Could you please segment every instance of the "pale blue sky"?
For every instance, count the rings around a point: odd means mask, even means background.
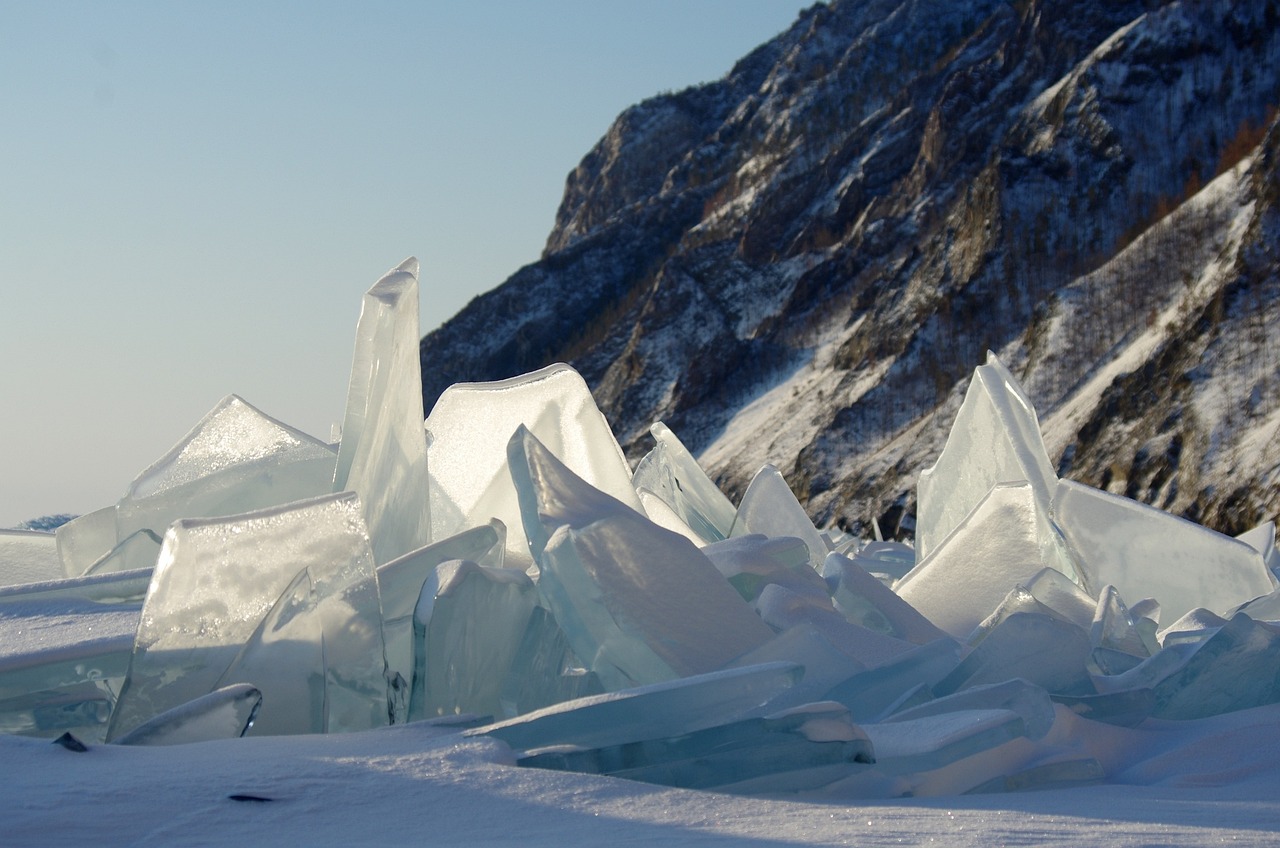
[[[718,78],[749,50],[786,28],[807,3],[784,0],[546,0],[542,2],[74,2],[7,0],[0,7],[0,385],[3,394],[0,528],[49,512],[85,512],[116,501],[135,474],[160,457],[227,393],[239,394],[266,412],[324,439],[342,415],[360,296],[383,272],[411,254],[422,260],[422,319],[425,332],[541,254],[567,175],[623,108],[654,93]]]

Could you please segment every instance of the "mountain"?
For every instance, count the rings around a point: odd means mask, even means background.
[[[916,478],[938,455],[973,369],[993,350],[1027,386],[1061,474],[1159,506],[1234,534],[1280,512],[1280,215],[1280,8],[1275,0],[1154,3],[1125,0],[836,0],[804,10],[790,29],[747,55],[720,81],[653,98],[625,110],[571,174],[542,258],[478,298],[421,343],[426,408],[451,382],[500,379],[559,360],[578,367],[632,458],[647,450],[649,424],[665,420],[731,494],[739,495],[762,463],[778,465],[816,522],[864,532],[874,516],[885,530],[909,535]]]

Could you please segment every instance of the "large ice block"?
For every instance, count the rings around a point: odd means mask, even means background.
[[[433,578],[424,585],[415,616],[415,632],[422,630],[423,644],[414,646],[420,657],[415,666],[410,712],[411,719],[468,713],[502,716],[501,692],[537,602],[537,594],[531,579],[523,572],[514,569],[486,568],[468,561],[456,560],[438,565]]]
[[[1053,504],[1055,518],[1076,556],[1086,585],[1094,590],[1111,583],[1123,597],[1137,599],[1153,597],[1160,603],[1160,625],[1168,625],[1193,608],[1204,607],[1222,614],[1273,589],[1272,578],[1259,552],[1249,545],[1144,504],[1064,479],[1058,483]]]
[[[637,465],[632,480],[637,489],[646,489],[662,500],[706,543],[728,538],[737,512],[734,506],[702,469],[689,451],[662,421],[652,424],[650,431],[657,444]]]
[[[936,694],[945,696],[976,685],[999,683],[1014,678],[1022,678],[1053,693],[1076,694],[1092,694],[1094,690],[1086,666],[1092,648],[1088,634],[1074,625],[1048,615],[1020,612],[1008,617],[986,635],[946,678],[933,687]]]
[[[918,611],[865,569],[855,560],[834,552],[825,557],[823,573],[835,581],[834,604],[847,620],[854,624],[916,644],[923,644],[945,636],[943,632]]]
[[[58,554],[56,539],[53,533],[21,530],[0,530],[0,586],[12,586],[57,580],[64,576],[61,559]]]
[[[1251,546],[1261,554],[1266,565],[1273,576],[1280,577],[1280,549],[1276,543],[1276,526],[1274,521],[1267,521],[1235,537],[1239,541],[1243,542]]]
[[[42,691],[60,689],[99,679],[121,679],[127,671],[134,633],[139,624],[140,608],[136,605],[104,605],[76,598],[43,597],[34,599],[17,596],[0,603],[0,700]]]
[[[838,648],[811,623],[803,623],[785,630],[763,645],[735,659],[729,666],[734,668],[779,661],[798,663],[803,667],[803,678],[762,707],[761,715],[820,700],[835,685],[864,670],[865,666]]]
[[[988,353],[987,363],[976,369],[938,461],[920,475],[915,537],[919,561],[928,557],[978,506],[997,484],[1025,482],[1029,485],[1037,531],[1036,538],[1043,551],[1043,565],[1071,573],[1048,527],[1049,505],[1057,478],[1048,458],[1034,408],[1018,382],[993,353]]]
[[[80,516],[59,526],[55,531],[57,549],[62,562],[64,577],[82,576],[88,568],[112,550],[117,545],[116,515],[116,505],[111,505]]]
[[[335,457],[331,447],[261,412],[234,394],[221,401],[180,442],[136,478],[116,508],[116,539],[123,540],[144,527],[161,536],[173,521],[182,518],[213,517],[242,513],[328,493]]]
[[[809,551],[809,562],[814,571],[819,571],[828,552],[826,543],[806,513],[780,472],[773,465],[765,465],[756,473],[743,496],[730,535],[762,534],[769,537],[793,537],[802,540]]]
[[[116,740],[119,745],[173,745],[242,737],[253,724],[262,702],[262,692],[247,684],[232,684],[158,715]]]
[[[140,606],[146,595],[153,568],[122,572],[115,572],[6,587],[0,587],[0,605],[15,601],[21,602],[55,600],[70,600],[91,601],[102,604],[135,604]]]
[[[501,740],[520,753],[556,746],[601,747],[639,740],[672,737],[726,723],[769,701],[799,680],[803,670],[794,663],[776,662],[713,672],[570,701],[467,732],[468,736],[490,736]]]
[[[1280,636],[1267,626],[1255,622],[1246,614],[1238,613],[1195,649],[1183,664],[1153,687],[1155,699],[1154,716],[1168,719],[1193,719],[1280,702]]]
[[[764,588],[754,605],[761,619],[776,631],[781,631],[805,624],[815,627],[830,642],[859,663],[871,667],[878,666],[914,648],[912,643],[849,622],[834,607],[828,597],[797,593],[783,586],[771,583]]]
[[[334,492],[347,490],[359,493],[377,564],[383,564],[428,543],[431,538],[427,449],[421,388],[418,282],[418,260],[410,258],[384,276],[365,294],[358,326],[341,441],[332,480]]]
[[[382,604],[383,628],[389,675],[400,674],[405,681],[412,681],[414,666],[413,615],[424,586],[432,577],[437,566],[450,560],[469,560],[485,566],[502,567],[506,527],[495,519],[489,523],[437,541],[377,567],[377,576]]]
[[[443,391],[425,422],[431,438],[431,482],[433,538],[441,538],[498,517],[508,527],[507,550],[513,562],[527,562],[530,554],[522,533],[521,510],[507,465],[507,446],[517,428],[524,426],[582,479],[638,512],[643,509],[631,482],[631,470],[608,425],[580,375],[568,365],[556,364],[522,376],[490,383],[458,383]]]
[[[373,559],[358,497],[349,491],[237,516],[179,520],[168,530],[146,599],[127,679],[113,716],[109,737],[114,739],[161,712],[210,692],[303,568],[308,571],[324,641],[325,681],[340,681],[338,688],[329,687],[327,698],[330,729],[354,729],[387,723],[385,666]],[[238,679],[265,691],[265,716],[274,708],[267,681]],[[382,709],[366,709],[369,691],[381,694]]]
[[[895,589],[900,597],[941,629],[957,638],[964,638],[995,609],[1014,586],[1030,579],[1044,567],[1037,495],[1031,483],[995,484],[944,540],[935,544],[917,566],[896,584]]]

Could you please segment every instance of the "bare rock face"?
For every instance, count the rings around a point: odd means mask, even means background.
[[[562,359],[580,369],[630,454],[644,451],[650,422],[664,420],[735,495],[765,461],[780,467],[815,520],[861,530],[876,516],[884,528],[910,533],[915,477],[937,456],[972,369],[995,349],[1029,390],[1060,473],[1194,518],[1226,532],[1237,533],[1280,511],[1280,341],[1280,224],[1276,110],[1280,79],[1280,11],[1267,0],[1162,5],[1143,2],[838,0],[806,10],[789,30],[748,55],[721,81],[643,102],[626,110],[571,175],[543,257],[471,304],[421,343],[426,408],[453,381],[502,379]]]

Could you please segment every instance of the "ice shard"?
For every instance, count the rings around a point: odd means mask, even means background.
[[[332,481],[332,492],[355,491],[360,495],[376,562],[381,565],[427,544],[431,538],[427,450],[421,389],[418,281],[418,260],[410,258],[382,277],[365,295],[358,325],[342,435]]]
[[[656,443],[654,449],[640,460],[633,475],[633,485],[638,489],[646,489],[667,504],[684,523],[706,544],[728,538],[737,513],[735,507],[708,476],[685,446],[662,421],[653,424],[650,429]]]
[[[973,513],[997,484],[1025,482],[1030,487],[1031,512],[1044,566],[1053,567],[1071,576],[1072,568],[1048,524],[1049,507],[1057,477],[1050,463],[1033,406],[1016,379],[991,352],[985,365],[977,367],[938,461],[920,475],[915,535],[919,561],[926,558]]]
[[[811,623],[803,623],[782,631],[768,642],[734,660],[728,667],[735,668],[771,662],[793,662],[803,666],[803,676],[796,684],[781,693],[762,708],[761,715],[821,700],[832,687],[858,673],[865,670],[865,666],[838,648]]]
[[[825,599],[829,596],[828,586],[821,576],[810,567],[808,548],[801,540],[789,537],[770,538],[760,534],[748,534],[706,545],[701,549],[719,571],[746,600],[755,600],[767,584],[776,584],[801,594],[810,594]]]
[[[1100,591],[1097,606],[1090,630],[1090,640],[1095,647],[1126,653],[1138,658],[1147,657],[1149,653],[1135,622],[1115,587],[1107,585]]]
[[[1268,569],[1275,576],[1280,577],[1280,550],[1276,543],[1276,527],[1274,521],[1267,521],[1234,538],[1249,545],[1260,553]]]
[[[117,738],[157,714],[210,692],[303,568],[309,571],[325,641],[326,679],[341,678],[343,686],[336,696],[331,690],[328,705],[330,729],[354,729],[386,723],[385,666],[373,559],[358,497],[352,493],[339,493],[237,516],[179,520],[168,530],[145,602],[127,678],[113,717],[109,738]],[[266,691],[266,682],[243,679],[225,682],[249,682]],[[367,709],[371,690],[373,702],[382,707]],[[268,694],[266,711],[274,709]]]
[[[1195,649],[1183,664],[1153,687],[1155,702],[1153,713],[1156,717],[1170,719],[1193,719],[1280,702],[1280,636],[1270,628],[1254,621],[1246,614],[1238,613]]]
[[[999,683],[980,685],[894,713],[884,718],[882,722],[900,722],[965,710],[982,710],[1005,709],[1017,713],[1023,720],[1028,738],[1039,739],[1048,734],[1055,720],[1055,708],[1049,694],[1042,688],[1020,678],[1013,678]]]
[[[153,569],[161,547],[161,539],[149,529],[142,529],[128,536],[106,554],[95,562],[84,572],[85,576]]]
[[[556,364],[526,375],[490,383],[458,383],[443,391],[425,422],[431,438],[431,482],[433,538],[442,538],[498,517],[508,528],[507,551],[512,563],[529,561],[529,551],[522,533],[521,510],[507,465],[505,449],[517,427],[525,426],[583,480],[637,511],[643,510],[631,481],[631,470],[602,413],[598,409],[583,378],[568,365]]]
[[[899,596],[939,628],[957,638],[964,638],[995,609],[1013,586],[1032,578],[1043,566],[1039,509],[1034,485],[1028,483],[996,484],[956,526],[947,537],[933,545],[929,553],[894,587]]]
[[[1019,612],[1008,617],[986,635],[946,678],[933,687],[936,694],[946,695],[977,685],[998,683],[1014,678],[1022,678],[1053,693],[1074,694],[1093,694],[1094,690],[1086,666],[1092,647],[1087,633],[1074,625],[1046,615]]]
[[[415,666],[410,712],[411,719],[468,713],[502,716],[501,689],[513,664],[538,597],[532,581],[524,572],[512,569],[486,568],[467,561],[455,560],[437,566],[434,579],[424,586],[415,616],[415,630],[422,630],[421,660]]]
[[[803,671],[795,663],[775,662],[702,674],[566,702],[465,733],[469,736],[488,736],[501,740],[519,753],[556,746],[601,747],[641,740],[673,737],[726,723],[771,700],[798,680]]]
[[[424,586],[433,576],[437,566],[450,560],[469,560],[485,566],[502,567],[506,528],[496,518],[487,524],[470,529],[410,552],[377,568],[377,576],[382,604],[383,629],[389,675],[400,674],[405,681],[412,681],[414,666],[413,615]]]
[[[595,673],[588,670],[572,649],[563,631],[550,613],[543,606],[536,606],[531,612],[526,629],[519,641],[519,647],[503,685],[500,697],[502,718],[509,718],[544,708],[554,704],[603,693],[604,689]]]
[[[0,605],[14,601],[22,602],[59,600],[90,601],[101,604],[141,604],[148,589],[153,568],[122,572],[115,572],[5,587],[0,587]]]
[[[1247,544],[1133,500],[1065,480],[1059,482],[1053,504],[1055,518],[1076,555],[1086,587],[1114,586],[1124,598],[1154,598],[1160,603],[1160,624],[1167,625],[1195,607],[1204,607],[1222,614],[1245,602],[1273,591],[1273,580],[1259,552]]]
[[[57,580],[64,576],[62,564],[54,534],[43,532],[20,530],[0,530],[0,586],[9,586]]]
[[[809,551],[809,563],[815,571],[819,571],[828,552],[826,543],[809,518],[779,471],[771,465],[765,465],[756,473],[743,496],[730,535],[761,534],[770,537],[793,537],[802,540]]]
[[[917,773],[931,771],[1026,735],[1025,723],[1019,713],[1004,709],[966,709],[897,722],[868,724],[863,726],[876,752],[876,770],[891,774]]]
[[[59,526],[55,531],[57,548],[63,567],[64,577],[75,577],[83,575],[92,565],[110,552],[117,545],[116,506],[112,505],[77,517]]]
[[[960,654],[960,645],[948,637],[916,647],[880,666],[859,672],[833,686],[821,700],[835,700],[848,706],[855,721],[871,721],[882,715],[892,707],[900,708],[903,696],[916,687],[923,686],[929,688],[935,686],[956,667]]]
[[[176,519],[228,516],[328,493],[335,457],[329,446],[261,412],[240,398],[232,394],[221,401],[180,442],[136,478],[116,508],[117,539],[122,540],[141,529],[149,529],[159,537]]]
[[[754,605],[761,619],[775,630],[781,631],[804,624],[815,627],[830,642],[853,659],[866,666],[877,666],[913,649],[912,643],[849,622],[834,607],[825,595],[800,594],[777,584],[768,584]]]
[[[848,621],[859,626],[917,644],[922,644],[942,638],[945,634],[917,610],[862,567],[858,561],[833,552],[824,561],[823,572],[829,579],[834,578],[836,585],[834,596],[835,605]]]
[[[160,714],[115,741],[119,745],[173,745],[242,737],[252,725],[262,702],[262,693],[248,684],[234,684],[216,690],[204,696]]]
[[[37,599],[10,597],[0,604],[0,699],[14,698],[41,691],[61,689],[96,680],[120,680],[127,670],[134,631],[138,627],[140,610],[137,605],[103,605],[81,599],[49,597]]]

